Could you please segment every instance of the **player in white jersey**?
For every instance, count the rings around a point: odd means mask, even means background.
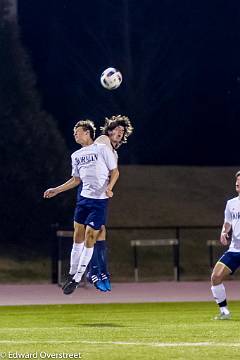
[[[92,256],[94,244],[103,224],[105,225],[108,199],[114,195],[112,190],[118,178],[119,174],[117,166],[117,162],[112,152],[105,144],[94,144],[95,128],[93,122],[89,120],[82,120],[77,123],[74,128],[74,133],[75,141],[83,147],[75,152],[71,155],[72,163],[72,177],[65,183],[55,188],[48,189],[44,193],[44,198],[50,198],[60,193],[76,187],[82,182],[81,192],[78,196],[74,217],[74,241],[71,254],[70,277],[63,288],[63,292],[67,295],[72,293],[78,286]]]
[[[107,263],[106,232],[105,226],[103,226],[101,231],[94,246],[94,252],[91,260],[89,264],[89,268],[88,277],[89,281],[92,282],[97,289],[103,291],[111,291],[110,275],[109,275]],[[130,121],[128,117],[120,115],[110,117],[105,119],[105,123],[103,127],[101,127],[102,135],[98,137],[94,143],[105,144],[110,148],[114,155],[117,162],[118,156],[116,149],[118,149],[122,143],[126,143],[128,137],[132,134],[133,128]]]
[[[240,171],[238,171],[235,176],[236,180],[236,189],[238,196],[227,201],[225,212],[225,216],[221,234],[220,241],[223,245],[227,245],[229,242],[230,234],[231,232],[231,240],[229,248],[218,261],[215,266],[212,273],[211,280],[212,287],[211,288],[214,298],[220,309],[220,314],[214,318],[217,320],[223,320],[230,319],[231,315],[227,306],[226,293],[225,288],[223,284],[223,280],[229,275],[234,273],[240,266]]]

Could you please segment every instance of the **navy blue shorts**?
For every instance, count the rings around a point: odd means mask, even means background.
[[[231,275],[232,274],[240,267],[240,252],[236,252],[226,251],[222,256],[218,261],[218,262],[222,263],[228,267],[231,271]]]
[[[96,199],[86,198],[82,196],[79,196],[78,199],[75,210],[74,215],[74,221],[80,224],[88,225],[94,229],[96,230],[100,230],[102,225],[105,225],[106,221],[107,213],[108,198],[106,199]]]

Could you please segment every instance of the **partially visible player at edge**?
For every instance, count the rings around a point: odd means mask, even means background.
[[[103,291],[111,291],[110,275],[109,274],[107,262],[106,232],[105,226],[103,226],[95,244],[94,248],[94,252],[91,260],[89,264],[89,268],[88,277],[89,281],[92,282],[97,289]],[[133,128],[130,121],[128,117],[119,115],[109,118],[105,118],[105,122],[104,126],[100,128],[102,135],[98,137],[95,141],[95,143],[99,143],[106,144],[110,148],[114,155],[117,161],[118,159],[118,155],[116,150],[123,144],[127,142],[127,138],[132,134]]]
[[[94,144],[95,131],[95,127],[93,122],[89,120],[81,120],[74,127],[74,133],[75,141],[83,147],[79,150],[75,151],[71,156],[72,162],[72,176],[68,181],[61,185],[54,188],[47,189],[44,193],[44,198],[50,198],[60,193],[76,187],[82,182],[81,192],[77,200],[74,216],[74,241],[71,254],[70,269],[71,279],[70,277],[62,289],[65,295],[71,294],[78,286],[92,256],[94,244],[101,228],[105,224],[107,211],[108,199],[113,196],[113,188],[119,176],[116,159],[111,151],[105,144]]]
[[[220,309],[220,314],[213,319],[218,320],[226,320],[231,318],[231,315],[227,305],[226,293],[225,288],[223,284],[223,280],[229,275],[234,273],[240,266],[240,171],[238,171],[235,176],[236,180],[236,191],[238,194],[238,196],[228,200],[226,205],[224,222],[220,238],[220,242],[224,245],[227,245],[229,243],[230,233],[231,231],[232,235],[231,240],[229,248],[217,262],[213,270],[211,277],[211,282],[212,286],[211,288],[213,296]]]

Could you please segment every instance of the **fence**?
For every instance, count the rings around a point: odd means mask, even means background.
[[[141,247],[146,247],[171,246],[173,251],[173,268],[174,280],[179,281],[180,279],[179,274],[180,276],[179,265],[179,239],[173,239],[167,238],[169,239],[144,239],[132,240],[130,243],[133,248],[134,262],[134,277],[135,281],[139,281],[139,271],[138,252],[138,248]]]
[[[218,257],[222,254],[225,249],[219,245],[218,240],[221,226],[186,226],[154,227],[145,227],[108,227],[109,256],[110,270],[114,281],[129,281],[136,280],[147,281],[170,280],[197,280],[208,279],[213,265]],[[58,283],[67,270],[71,248],[72,238],[72,231],[60,230],[56,229],[57,239],[54,246],[52,260],[52,282]],[[169,245],[157,243],[159,241],[165,240],[170,241]],[[175,239],[176,243],[171,245],[171,239]],[[133,246],[135,240],[135,244],[145,244]],[[157,242],[153,245],[150,241]]]

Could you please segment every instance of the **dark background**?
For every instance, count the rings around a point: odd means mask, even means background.
[[[49,278],[50,256],[57,257],[56,228],[71,229],[75,202],[75,191],[70,191],[48,201],[42,197],[47,188],[57,186],[70,178],[70,153],[78,147],[73,140],[72,131],[74,124],[81,118],[89,117],[94,119],[98,127],[103,124],[104,117],[119,113],[130,116],[135,129],[127,144],[119,149],[120,177],[114,197],[110,203],[108,226],[112,227],[108,239],[112,252],[110,257],[117,275],[120,264],[132,272],[129,245],[130,239],[174,236],[159,231],[159,227],[171,226],[173,230],[178,226],[199,226],[204,228],[203,232],[182,234],[181,257],[185,258],[189,271],[193,271],[192,252],[206,265],[206,239],[218,239],[218,230],[209,233],[206,228],[220,229],[226,200],[234,196],[234,175],[239,168],[239,132],[240,40],[239,3],[235,1],[200,2],[182,1],[117,1],[43,0],[19,0],[17,21],[9,15],[9,0],[0,0],[0,196],[0,280],[37,278],[43,273]],[[105,90],[100,84],[100,74],[109,65],[120,69],[123,75],[123,82],[120,88],[114,91]],[[16,259],[15,265],[9,263],[10,258]],[[202,268],[196,265],[199,272],[203,273]],[[144,233],[139,229],[141,225],[145,228]]]
[[[90,1],[68,0],[18,0],[19,13],[18,18],[23,42],[27,49],[37,76],[37,86],[43,98],[43,106],[56,120],[71,152],[76,148],[72,138],[72,129],[75,122],[84,117],[91,117],[99,127],[103,122],[104,117],[119,113],[128,115],[132,120],[135,131],[127,146],[120,149],[120,164],[214,165],[239,165],[240,90],[240,1],[144,0]],[[123,82],[120,88],[114,91],[108,91],[101,87],[99,80],[101,72],[110,65],[119,68],[123,75]]]

